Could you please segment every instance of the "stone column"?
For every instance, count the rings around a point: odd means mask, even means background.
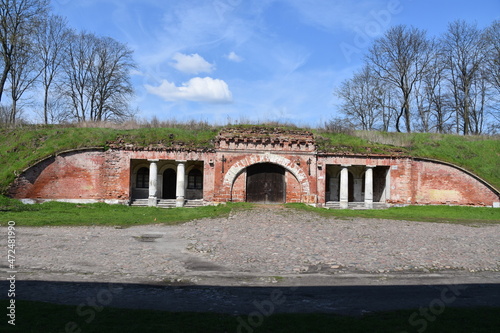
[[[177,174],[176,195],[176,207],[182,207],[184,206],[185,196],[185,167],[186,161],[177,161]]]
[[[158,169],[157,165],[158,159],[149,159],[150,164],[149,171],[149,189],[148,206],[157,206],[157,199]]]
[[[366,167],[365,176],[365,207],[369,209],[373,209],[373,168],[376,166],[371,166],[367,165]]]
[[[343,209],[347,209],[348,207],[348,167],[351,165],[341,165],[342,169],[341,168],[340,179],[340,208]]]

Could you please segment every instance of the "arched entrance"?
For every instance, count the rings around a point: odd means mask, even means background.
[[[246,202],[271,203],[284,203],[286,198],[285,179],[285,170],[283,167],[270,163],[259,163],[249,166],[247,169],[246,198]]]
[[[163,177],[163,185],[162,198],[165,199],[176,199],[176,171],[173,169],[168,169],[164,170]]]

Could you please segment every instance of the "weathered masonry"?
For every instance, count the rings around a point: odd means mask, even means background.
[[[10,196],[29,202],[56,200],[74,202],[101,202],[168,207],[192,206],[228,202],[288,203],[297,202],[332,208],[374,208],[392,205],[425,204],[499,206],[500,194],[497,190],[476,176],[458,167],[444,162],[400,156],[374,155],[352,155],[318,152],[312,133],[295,130],[226,128],[219,133],[213,149],[190,149],[155,146],[139,147],[121,142],[111,143],[109,149],[92,148],[61,153],[44,160],[23,172],[10,187]]]

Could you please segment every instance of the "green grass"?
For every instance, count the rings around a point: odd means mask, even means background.
[[[496,188],[500,190],[500,139],[486,138],[452,135],[440,135],[434,134],[420,133],[412,135],[412,143],[409,149],[412,156],[436,159],[449,162],[464,168],[478,175]]]
[[[304,204],[294,204],[285,204],[286,207],[317,213],[321,216],[330,217],[348,218],[355,217],[372,218],[429,222],[440,222],[466,224],[496,224],[500,223],[500,209],[496,208],[484,207],[445,206],[417,206],[393,207],[388,209],[372,210],[327,209],[314,207]]]
[[[4,225],[11,220],[20,226],[62,226],[97,225],[128,226],[159,223],[166,224],[176,224],[196,219],[226,216],[233,210],[254,209],[254,205],[247,203],[232,203],[194,208],[176,208],[166,209],[154,207],[131,207],[123,205],[110,205],[102,203],[92,204],[77,204],[57,202],[48,202],[41,204],[23,204],[19,201],[0,196],[0,211],[2,215],[0,225]],[[495,224],[500,223],[500,209],[480,207],[442,206],[418,206],[396,207],[380,210],[329,210],[322,208],[317,208],[304,204],[284,204],[287,208],[303,210],[327,217],[350,218],[358,217],[429,222],[441,222],[467,224],[471,225],[480,224]]]
[[[316,144],[319,151],[323,152],[341,154],[361,154],[365,155],[376,154],[399,155],[408,155],[408,149],[391,145],[370,142],[369,140],[353,135],[342,133],[332,133],[315,131]]]
[[[131,207],[123,205],[110,205],[102,203],[92,204],[78,204],[55,202],[47,202],[42,204],[26,205],[4,197],[0,197],[0,211],[3,210],[0,225],[5,225],[9,221],[15,221],[17,226],[59,226],[100,225],[105,226],[109,225],[126,227],[136,225],[160,223],[170,225],[176,224],[196,219],[227,216],[232,209],[243,209],[252,205],[246,204],[223,204],[215,206],[206,206],[195,208],[176,208],[166,209],[154,207]]]
[[[95,317],[88,323],[89,315],[82,317],[78,315],[76,306],[58,305],[40,302],[24,301],[17,300],[16,305],[16,327],[8,325],[5,317],[0,324],[0,332],[20,332],[33,333],[64,332],[66,325],[74,325],[75,332],[96,333],[160,332],[179,333],[207,333],[246,332],[250,330],[242,328],[238,329],[242,321],[248,322],[248,316],[239,317],[225,314],[205,313],[176,313],[160,311],[106,308],[99,312],[95,311]],[[410,316],[418,310],[403,310],[366,315],[362,317],[352,317],[329,314],[275,314],[268,317],[263,317],[262,324],[255,328],[251,327],[252,332],[286,333],[335,332],[365,333],[416,332],[424,327],[424,323],[414,321],[413,327],[409,322]],[[495,332],[500,325],[499,308],[477,308],[465,309],[449,307],[432,321],[426,321],[425,333],[486,333]],[[7,300],[0,300],[0,307],[6,310]]]

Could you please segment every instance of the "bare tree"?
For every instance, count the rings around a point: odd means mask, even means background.
[[[383,89],[378,83],[370,67],[365,65],[362,70],[354,74],[354,77],[343,82],[335,92],[336,95],[344,101],[341,107],[341,112],[345,114],[347,118],[353,124],[357,127],[359,126],[364,130],[370,130],[375,129],[377,120],[380,119],[380,114],[382,107],[380,98],[383,93]]]
[[[5,125],[9,124],[10,110],[10,108],[6,106],[0,105],[0,125]]]
[[[96,121],[116,118],[120,119],[128,115],[128,105],[127,100],[133,92],[129,74],[130,70],[135,66],[132,59],[132,51],[122,44],[110,38],[100,38],[92,34],[83,33],[73,36],[66,52],[66,58],[64,62],[65,78],[64,83],[60,86],[64,94],[69,100],[71,104],[71,112],[76,121]]]
[[[133,91],[129,73],[131,69],[135,67],[132,57],[132,51],[123,44],[109,37],[105,37],[98,40],[95,66],[92,74],[94,86],[92,93],[93,106],[91,110],[91,119],[97,121],[106,120],[112,118],[119,119],[128,116],[128,98],[132,95]]]
[[[486,77],[490,84],[493,92],[492,100],[493,104],[491,110],[492,117],[500,124],[500,20],[495,20],[492,25],[485,30],[483,36],[486,47]],[[500,125],[496,124],[499,128]]]
[[[90,115],[91,101],[87,91],[92,85],[91,73],[95,56],[95,46],[97,38],[94,34],[82,33],[72,35],[65,54],[64,65],[65,77],[59,86],[62,94],[68,98],[71,106],[70,108],[71,116],[78,121],[86,121]]]
[[[449,121],[452,116],[450,105],[450,96],[446,84],[446,76],[442,53],[441,54],[438,48],[430,64],[430,70],[426,72],[422,79],[422,100],[425,105],[424,108],[428,111],[429,123],[425,131],[435,131],[439,133],[446,133],[450,131],[450,126]]]
[[[415,108],[417,111],[416,115],[413,115],[414,120],[413,123],[413,127],[414,131],[429,132],[431,125],[431,109],[429,104],[426,98],[427,97],[425,93],[424,85],[422,81],[418,81],[415,85],[414,92],[414,100]]]
[[[20,43],[24,43],[35,34],[39,25],[47,13],[49,5],[49,0],[0,0],[0,50],[2,70],[0,77],[0,102],[1,102],[6,83],[14,61],[18,56],[18,52],[24,52],[25,46],[20,49]]]
[[[41,81],[43,89],[43,119],[45,124],[49,124],[49,118],[57,118],[54,113],[57,111],[52,108],[54,104],[50,99],[51,90],[57,77],[62,72],[61,68],[63,60],[64,51],[69,41],[70,30],[67,28],[67,24],[65,18],[55,15],[51,15],[48,19],[43,22],[36,37],[37,46],[42,68]]]
[[[11,66],[8,77],[10,84],[9,90],[11,97],[11,108],[9,120],[10,124],[16,124],[18,112],[19,104],[18,104],[22,96],[35,85],[37,79],[41,73],[41,66],[38,55],[34,51],[34,42],[30,39],[34,36],[24,36],[22,41],[17,41],[16,52],[16,56],[11,61]]]
[[[466,135],[471,133],[479,134],[477,124],[471,122],[481,117],[474,114],[482,111],[482,109],[474,109],[473,94],[473,87],[481,77],[481,69],[485,62],[485,43],[480,30],[474,25],[468,23],[462,20],[457,20],[448,25],[448,29],[443,38],[442,43],[445,53],[447,70],[454,101],[454,107],[456,114],[456,126],[457,134],[460,130]]]
[[[431,59],[431,53],[429,52],[432,48],[431,42],[426,37],[426,33],[416,28],[409,28],[403,25],[399,25],[391,28],[386,32],[384,36],[376,40],[371,48],[367,57],[367,61],[380,80],[382,80],[399,91],[400,95],[400,105],[395,124],[397,132],[401,132],[400,122],[402,117],[404,117],[407,132],[411,132],[411,97],[416,84],[429,69],[429,63]]]

